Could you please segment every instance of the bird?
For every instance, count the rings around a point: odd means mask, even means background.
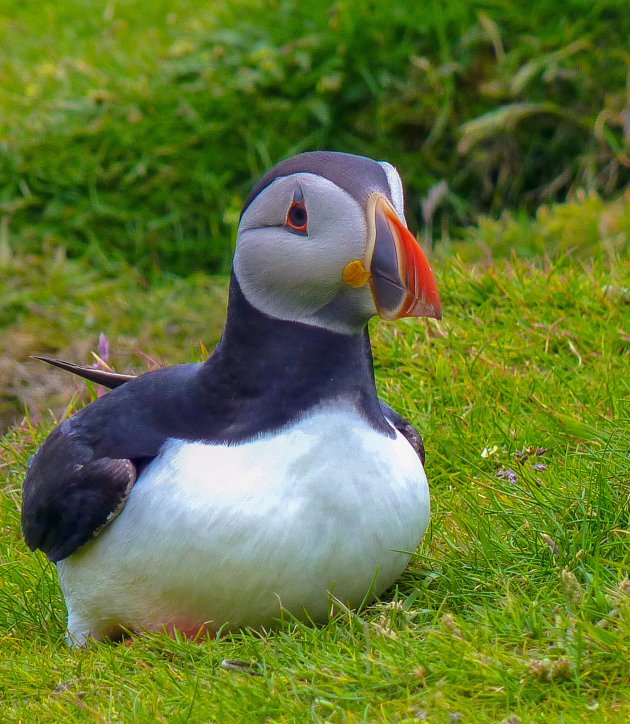
[[[68,613],[67,640],[78,647],[148,631],[178,631],[190,638],[246,628],[268,630],[288,615],[315,624],[327,621],[336,604],[355,608],[381,594],[400,576],[427,529],[431,501],[424,466],[424,442],[416,429],[377,395],[368,325],[374,315],[390,321],[408,317],[441,317],[442,309],[434,272],[405,220],[402,179],[393,164],[342,152],[310,151],[279,162],[258,181],[245,201],[238,229],[230,279],[226,325],[214,351],[205,362],[170,366],[135,376],[96,370],[57,360],[41,359],[109,387],[109,391],[57,425],[30,461],[23,486],[22,529],[27,546],[41,550],[55,565]]]

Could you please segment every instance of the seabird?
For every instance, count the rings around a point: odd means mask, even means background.
[[[73,646],[144,630],[179,630],[189,635],[247,626],[270,627],[286,610],[299,619],[325,621],[335,598],[351,608],[384,590],[400,575],[427,528],[431,509],[420,433],[377,396],[367,322],[377,314],[388,320],[421,316],[441,318],[441,305],[430,264],[404,221],[402,181],[392,165],[345,153],[309,152],[281,162],[257,183],[244,205],[236,242],[226,325],[218,347],[205,363],[170,366],[135,377],[92,370],[56,360],[51,362],[112,389],[55,428],[32,459],[24,482],[22,528],[28,547],[41,550],[55,563],[68,610],[68,639]]]

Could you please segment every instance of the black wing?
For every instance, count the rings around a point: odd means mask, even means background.
[[[386,403],[383,400],[379,399],[381,410],[386,418],[409,442],[420,459],[424,467],[425,464],[425,451],[423,439],[419,432],[406,420]]]
[[[136,378],[92,376],[93,381],[116,388],[59,425],[49,436],[32,459],[23,485],[22,529],[27,545],[32,549],[40,548],[54,563],[69,556],[86,543],[121,512],[142,467],[153,459],[169,436],[166,430],[173,410],[181,409],[182,388],[194,375],[197,365],[181,365],[151,372]],[[63,363],[57,365],[81,375],[99,371]]]
[[[91,447],[58,427],[51,434],[32,460],[24,483],[22,517],[22,528],[27,545],[32,549],[40,548],[54,563],[67,557],[93,537],[122,510],[137,476],[136,465],[131,460],[96,457]]]
[[[22,527],[26,543],[32,550],[40,548],[54,563],[70,555],[94,536],[118,515],[123,508],[137,477],[136,463],[126,458],[97,457],[90,445],[73,435],[66,424],[66,433],[61,426],[54,430],[31,461],[24,484],[23,494]],[[113,389],[135,377],[84,367],[60,360],[33,356],[37,359]]]

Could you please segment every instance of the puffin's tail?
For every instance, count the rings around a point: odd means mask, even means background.
[[[43,361],[51,365],[62,369],[101,385],[111,389],[115,388],[131,380],[135,379],[135,375],[126,375],[78,365],[60,360],[35,355],[31,358]]]

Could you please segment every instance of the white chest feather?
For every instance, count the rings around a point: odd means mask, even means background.
[[[371,588],[378,594],[400,574],[425,531],[429,517],[429,496],[425,473],[413,449],[403,437],[388,438],[370,428],[355,411],[341,409],[336,412],[320,412],[281,432],[238,445],[212,445],[170,440],[153,463],[140,476],[121,515],[92,542],[57,566],[69,611],[69,629],[77,640],[99,635],[119,626],[132,629],[170,625],[189,627],[205,623],[211,627],[270,624],[283,608],[298,616],[308,615],[316,620],[325,618],[331,594],[352,606],[359,604]]]

